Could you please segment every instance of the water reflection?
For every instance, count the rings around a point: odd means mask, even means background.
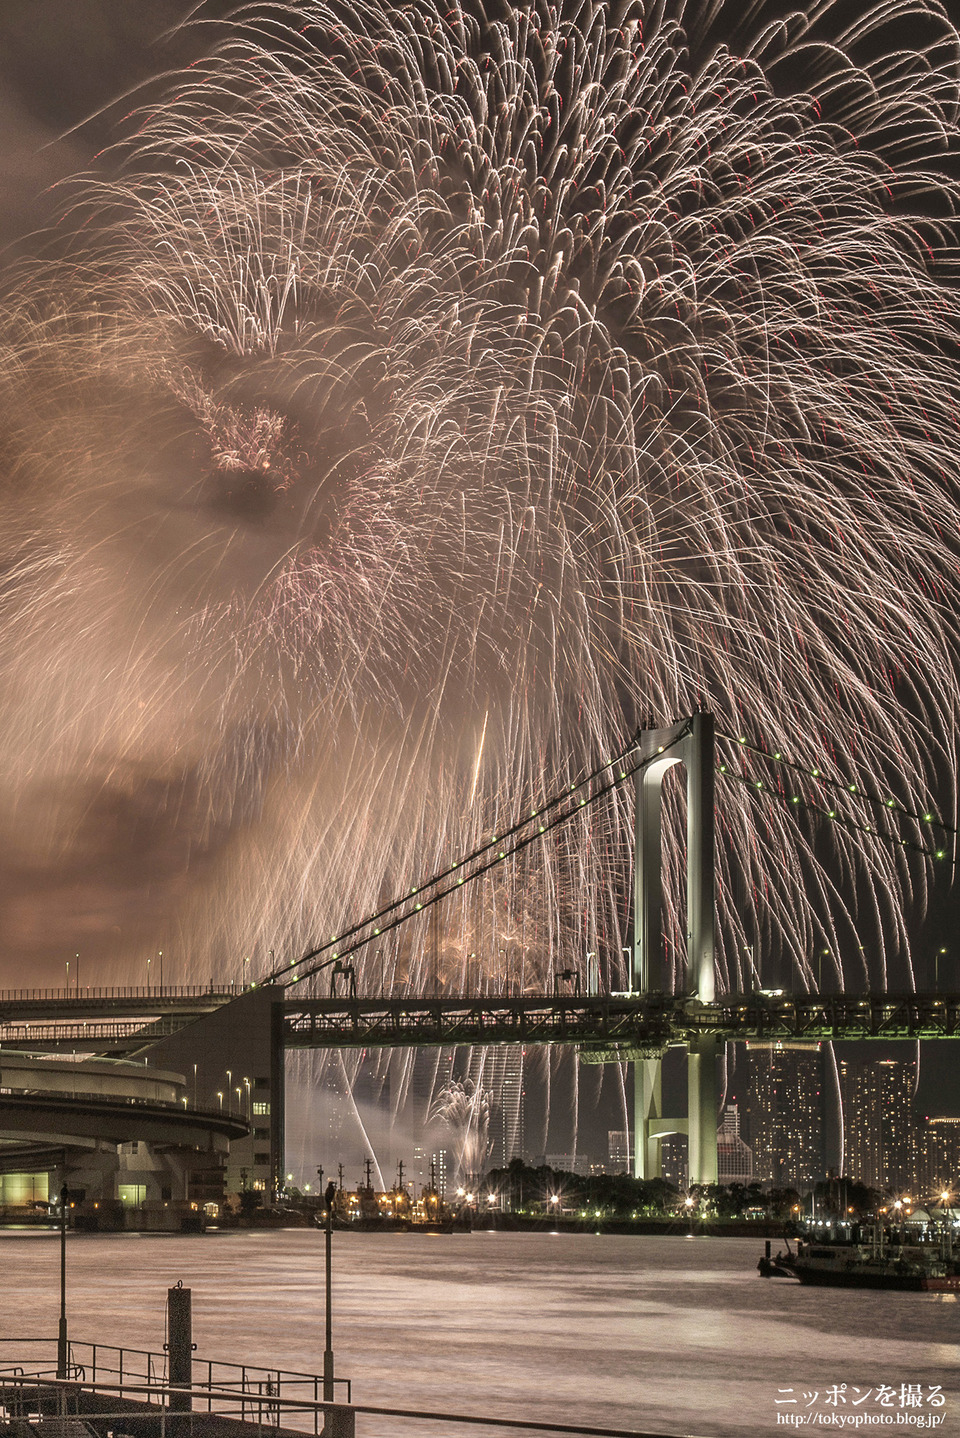
[[[356,1402],[724,1438],[775,1432],[778,1389],[824,1393],[830,1385],[940,1384],[949,1395],[942,1432],[960,1424],[954,1295],[817,1290],[757,1278],[754,1265],[763,1245],[753,1240],[532,1234],[335,1234],[334,1341],[338,1373],[353,1378]],[[72,1337],[161,1350],[166,1289],[180,1281],[194,1290],[194,1335],[200,1356],[320,1372],[323,1343],[322,1236],[291,1230],[192,1237],[72,1236],[69,1243],[69,1316]],[[0,1336],[56,1331],[58,1256],[57,1244],[6,1233],[0,1240]],[[358,1438],[397,1438],[396,1420],[368,1418],[358,1424]],[[419,1425],[402,1431],[430,1438],[460,1438],[453,1424]]]

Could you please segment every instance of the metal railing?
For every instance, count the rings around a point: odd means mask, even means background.
[[[0,989],[0,1005],[28,1001],[100,1000],[105,999],[200,998],[242,995],[253,986],[249,983],[224,983],[203,985],[158,985],[106,987],[96,986],[73,986],[56,988]]]
[[[0,1434],[12,1421],[24,1420],[63,1436],[83,1428],[96,1434],[110,1424],[128,1423],[143,1438],[152,1431],[144,1426],[152,1417],[157,1438],[167,1438],[167,1433],[205,1438],[204,1419],[238,1418],[237,1391],[194,1384],[192,1389],[172,1385],[96,1383],[77,1378],[63,1380],[51,1379],[19,1370],[0,1374]],[[459,1413],[452,1413],[294,1398],[266,1392],[243,1399],[239,1417],[262,1438],[263,1428],[294,1428],[326,1438],[356,1438],[358,1415],[442,1423],[449,1434],[451,1424],[511,1432],[563,1434],[578,1438],[694,1438],[694,1435],[668,1435],[647,1431]],[[125,1407],[112,1411],[102,1403],[112,1396]]]
[[[151,1405],[162,1404],[169,1396],[166,1355],[146,1350],[72,1340],[68,1343],[68,1385],[57,1384],[56,1339],[0,1339],[0,1398],[8,1411],[17,1404],[10,1394],[11,1386],[24,1392],[39,1383],[61,1392],[114,1393]],[[306,1431],[317,1434],[323,1414],[323,1377],[302,1372],[193,1356],[192,1411],[212,1413],[260,1425],[278,1425],[281,1410],[288,1409],[307,1421]],[[352,1380],[334,1378],[334,1393],[344,1394],[346,1404],[352,1401]],[[5,1365],[2,1354],[16,1343],[17,1361]],[[182,1399],[184,1390],[175,1388],[174,1394]]]

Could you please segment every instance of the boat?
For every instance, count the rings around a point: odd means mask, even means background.
[[[408,1191],[403,1182],[403,1163],[399,1163],[398,1182],[391,1190],[379,1192],[374,1189],[371,1175],[372,1161],[367,1159],[365,1181],[355,1191],[333,1190],[330,1219],[332,1229],[368,1232],[386,1232],[451,1233],[457,1229],[470,1231],[469,1213],[455,1210],[446,1204],[437,1186],[432,1162],[430,1186],[424,1186],[418,1200]],[[326,1209],[316,1213],[315,1222],[318,1227],[326,1227]]]
[[[954,1257],[951,1230],[946,1230],[929,1242],[897,1242],[880,1228],[866,1230],[861,1241],[840,1242],[798,1241],[797,1253],[784,1260],[802,1284],[811,1285],[910,1291],[960,1292],[960,1261]]]

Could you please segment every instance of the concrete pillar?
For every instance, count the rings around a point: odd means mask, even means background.
[[[689,1180],[691,1184],[716,1184],[718,1180],[717,1117],[718,1088],[717,1077],[717,1061],[719,1054],[719,1041],[711,1036],[704,1036],[691,1043],[688,1050],[688,1142]]]
[[[701,712],[664,729],[648,729],[640,735],[639,755],[645,762],[636,775],[633,934],[630,992],[645,994],[664,988],[662,925],[662,786],[665,773],[678,762],[685,767],[687,807],[687,935],[686,992],[693,991],[701,1002],[711,1003],[715,997],[714,716]],[[711,1183],[717,1182],[716,1107],[718,1096],[716,1074],[717,1041],[705,1038],[688,1049],[688,1115],[690,1182]],[[658,1134],[668,1131],[662,1114],[659,1058],[635,1062],[634,1171],[636,1177],[652,1177],[660,1173]]]
[[[193,1351],[192,1332],[191,1290],[178,1285],[168,1290],[167,1319],[168,1342],[167,1340],[169,1387],[184,1387],[185,1393],[170,1393],[168,1404],[170,1411],[189,1412],[192,1407],[192,1355]]]
[[[714,723],[712,714],[698,713],[692,717],[690,734],[681,742],[687,778],[687,972],[701,1002],[713,1002],[715,995],[715,904]]]
[[[633,1177],[641,1179],[649,1179],[662,1176],[659,1140],[651,1131],[651,1125],[662,1118],[662,1061],[658,1058],[634,1060],[634,1144]]]
[[[324,1407],[324,1425],[321,1431],[321,1438],[355,1438],[355,1411],[350,1406],[338,1404],[331,1404]]]

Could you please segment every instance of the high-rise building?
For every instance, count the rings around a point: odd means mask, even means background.
[[[822,1064],[819,1044],[783,1043],[748,1043],[748,1062],[747,1135],[753,1152],[754,1176],[758,1181],[778,1186],[799,1188],[812,1184],[822,1176],[824,1167],[823,1146]]]
[[[725,1106],[717,1137],[718,1163],[718,1183],[723,1184],[750,1184],[754,1177],[754,1165],[752,1149],[740,1137],[739,1106],[734,1103]]]
[[[664,1181],[680,1191],[684,1191],[689,1187],[688,1136],[684,1133],[672,1133],[664,1136],[660,1144],[661,1172]]]
[[[489,1105],[489,1121],[485,1153],[478,1156],[478,1169],[484,1167],[505,1168],[512,1159],[524,1157],[524,1073],[525,1051],[520,1045],[498,1045],[473,1049],[470,1053],[464,1080],[473,1088],[483,1092]]]
[[[960,1117],[927,1117],[920,1130],[920,1151],[917,1168],[918,1196],[921,1201],[935,1199],[944,1192],[950,1193],[954,1205],[960,1180]]]
[[[524,1050],[518,1045],[499,1045],[473,1051],[468,1076],[470,1081],[482,1087],[489,1094],[489,1162],[492,1167],[503,1168],[514,1158],[522,1158],[524,1153]]]
[[[844,1171],[847,1176],[870,1187],[895,1189],[915,1186],[920,1147],[918,1125],[913,1112],[913,1096],[915,1084],[915,1065],[914,1061],[884,1060],[857,1061],[840,1059],[839,1067],[844,1126]]]
[[[446,1148],[438,1148],[431,1153],[431,1174],[441,1199],[445,1199],[450,1179],[450,1157]]]
[[[608,1171],[612,1173],[627,1173],[631,1172],[632,1154],[629,1131],[619,1130],[617,1131],[608,1131]]]
[[[453,1075],[454,1050],[445,1048],[416,1049],[410,1069],[406,1116],[415,1133],[419,1133],[436,1118],[438,1105],[442,1107],[443,1095]]]

